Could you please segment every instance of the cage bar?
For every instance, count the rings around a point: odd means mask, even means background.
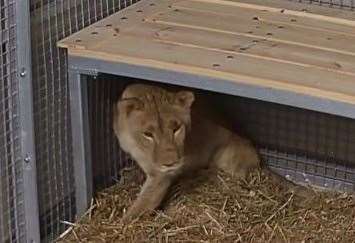
[[[35,149],[34,140],[33,107],[31,59],[30,19],[29,5],[29,1],[16,1],[17,43],[17,72],[19,95],[19,119],[21,147],[21,157],[23,176],[22,180],[24,195],[23,201],[25,214],[21,220],[24,220],[24,228],[27,242],[40,242],[40,232],[38,204],[37,178]]]

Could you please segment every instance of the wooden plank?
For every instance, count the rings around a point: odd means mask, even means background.
[[[111,41],[104,41],[94,49],[98,54],[109,53],[125,56],[153,60],[157,60],[177,65],[182,64],[186,66],[197,67],[208,69],[215,69],[223,72],[247,76],[275,81],[279,83],[285,83],[337,92],[349,95],[355,95],[355,76],[324,70],[316,69],[311,67],[295,65],[291,63],[282,63],[277,61],[261,59],[251,56],[237,55],[232,60],[227,58],[226,53],[215,50],[211,50],[196,48],[192,46],[184,46],[168,43],[155,42],[147,38],[126,36],[122,36],[116,43]],[[257,84],[262,86],[262,83]]]
[[[261,21],[267,23],[273,23],[283,27],[292,26],[298,26],[304,28],[320,30],[325,32],[328,31],[355,36],[355,21],[345,21],[350,24],[352,25],[346,24],[337,23],[345,20],[341,19],[336,22],[320,20],[321,19],[313,17],[319,15],[309,14],[305,16],[301,15],[301,16],[293,14],[286,10],[281,12],[281,9],[268,7],[266,8],[261,7],[257,8],[253,7],[255,5],[239,3],[238,4],[233,2],[233,5],[229,5],[223,4],[227,1],[218,1],[194,0],[190,0],[188,1],[183,1],[172,4],[174,9],[188,9],[198,11],[209,12],[217,14],[230,15],[234,15],[238,14],[238,17],[243,18],[246,20],[250,20],[251,18],[256,17]]]
[[[310,18],[321,21],[328,22],[336,23],[349,26],[355,26],[355,22],[350,20],[335,17],[331,16],[327,16],[311,13],[309,13],[305,11],[296,11],[288,9],[287,7],[283,9],[279,8],[271,7],[266,6],[262,4],[258,5],[247,3],[243,3],[238,1],[222,0],[189,0],[191,1],[195,1],[205,3],[212,3],[216,5],[223,5],[231,7],[238,7],[247,9],[251,9],[263,11],[279,13],[296,16]]]
[[[233,55],[241,55],[252,56],[264,59],[271,59],[282,62],[288,62],[303,66],[311,66],[331,71],[355,74],[355,56],[347,55],[334,52],[320,50],[315,48],[299,46],[285,43],[279,43],[268,40],[257,40],[253,37],[241,35],[236,35],[225,33],[220,33],[217,35],[212,31],[195,29],[186,27],[163,25],[145,22],[133,29],[121,32],[126,35],[155,39],[157,41],[163,41],[166,43],[181,45],[189,45],[204,49],[214,49],[228,54],[229,58],[234,58]]]
[[[354,37],[336,33],[325,32],[318,30],[312,30],[296,26],[290,26],[287,28],[280,29],[277,24],[267,23],[257,21],[252,18],[248,20],[238,17],[238,13],[234,16],[228,15],[216,14],[184,9],[185,10],[172,11],[162,15],[150,17],[147,21],[175,26],[185,26],[190,28],[210,30],[216,32],[216,34],[221,33],[242,34],[252,36],[256,38],[270,40],[283,43],[288,43],[296,45],[313,47],[318,49],[336,52],[351,55],[355,55]]]
[[[71,48],[80,49],[89,49],[93,46],[100,42],[104,39],[115,39],[119,36],[122,29],[127,29],[132,28],[137,25],[144,21],[145,18],[152,15],[158,14],[167,10],[168,8],[173,2],[178,3],[180,0],[143,0],[120,11],[115,14],[111,15],[96,23],[87,27],[80,31],[75,33],[68,37],[62,40],[57,43],[58,47],[66,48],[71,49]]]

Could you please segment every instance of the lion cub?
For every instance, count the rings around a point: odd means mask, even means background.
[[[114,110],[114,131],[119,141],[121,148],[132,156],[146,174],[147,178],[137,199],[124,216],[122,221],[127,222],[139,216],[149,210],[153,210],[159,206],[172,183],[181,175],[206,167],[215,167],[229,173],[238,178],[244,178],[250,170],[260,166],[260,161],[256,150],[250,142],[227,129],[213,122],[200,114],[198,107],[193,106],[195,95],[189,91],[171,92],[159,87],[140,84],[135,84],[127,87],[124,91]]]

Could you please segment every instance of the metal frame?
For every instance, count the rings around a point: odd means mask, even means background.
[[[83,213],[89,205],[92,195],[92,181],[90,153],[88,124],[89,122],[86,111],[87,111],[88,98],[85,90],[87,79],[81,77],[84,75],[96,75],[99,73],[103,73],[167,83],[217,92],[271,102],[307,109],[350,118],[355,119],[355,106],[337,101],[297,94],[287,91],[256,87],[251,85],[233,83],[227,80],[206,77],[174,71],[170,71],[164,70],[132,64],[122,63],[118,61],[109,61],[93,58],[85,58],[68,54],[69,61],[70,85],[72,116],[73,135],[74,147],[75,174],[77,193],[76,201],[79,215]]]
[[[21,152],[23,163],[23,177],[24,197],[25,219],[25,226],[27,242],[35,243],[40,241],[38,201],[36,164],[34,142],[33,110],[32,89],[31,56],[30,18],[30,14],[29,1],[16,1],[16,8],[17,24],[16,28],[17,42],[17,72],[19,83],[20,124],[21,130]]]
[[[91,158],[91,146],[89,124],[88,105],[87,82],[87,76],[83,75],[86,74],[83,70],[78,70],[72,67],[72,61],[70,57],[68,57],[69,68],[68,73],[70,92],[70,101],[72,133],[74,170],[76,202],[76,211],[78,216],[83,215],[92,200],[93,190],[92,165]]]

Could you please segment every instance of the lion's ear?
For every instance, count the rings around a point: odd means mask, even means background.
[[[119,114],[125,114],[127,117],[133,113],[131,112],[139,111],[143,110],[144,106],[143,102],[140,99],[136,98],[125,98],[120,100],[119,100],[117,104],[117,107]]]
[[[190,109],[195,99],[193,92],[187,91],[181,91],[177,93],[176,93],[175,97],[175,101],[176,105],[177,105],[185,109]]]

